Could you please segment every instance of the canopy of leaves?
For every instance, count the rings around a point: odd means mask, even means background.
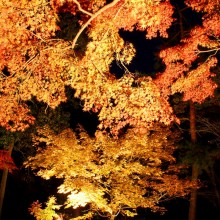
[[[96,140],[90,138],[82,131],[79,140],[70,129],[66,129],[61,133],[56,135],[48,129],[39,130],[40,139],[36,137],[37,142],[47,142],[47,148],[39,151],[37,155],[29,160],[29,165],[34,169],[40,170],[37,174],[47,179],[53,176],[64,179],[63,183],[59,188],[59,192],[68,193],[67,206],[77,207],[89,204],[92,211],[98,210],[107,215],[113,216],[120,212],[131,215],[130,209],[135,209],[140,206],[156,209],[159,201],[165,196],[183,195],[186,187],[168,167],[162,169],[165,162],[171,165],[174,161],[172,156],[173,148],[167,139],[168,135],[167,131],[156,130],[155,126],[159,123],[163,125],[168,125],[177,120],[169,103],[169,97],[176,93],[182,93],[184,101],[189,100],[200,103],[205,99],[213,95],[216,85],[212,80],[211,68],[215,66],[217,62],[216,56],[220,47],[220,28],[219,0],[206,1],[186,0],[185,4],[197,12],[202,13],[202,24],[192,28],[187,36],[182,36],[181,42],[174,46],[160,51],[160,56],[165,66],[165,70],[155,76],[136,77],[127,69],[137,51],[132,43],[125,42],[119,34],[119,30],[133,31],[138,30],[146,33],[146,39],[150,40],[155,37],[169,37],[168,31],[174,20],[172,16],[175,9],[169,0],[115,0],[111,1],[99,0],[6,0],[0,0],[0,21],[1,25],[0,34],[0,100],[1,106],[0,125],[11,131],[24,131],[29,125],[34,123],[35,119],[31,114],[27,101],[34,97],[39,101],[46,103],[50,108],[54,109],[67,99],[64,86],[70,86],[75,92],[73,96],[81,100],[84,111],[96,112],[100,121],[99,130],[108,131],[114,136],[118,136],[122,128],[133,127],[122,139],[112,139],[97,132]],[[80,27],[72,42],[64,37],[62,39],[57,37],[59,13],[70,13],[77,17]],[[84,30],[89,38],[84,53],[77,53],[77,44]],[[120,80],[116,78],[111,70],[111,65],[114,60],[123,68],[124,73]],[[153,129],[153,134],[148,133]]]
[[[58,188],[59,193],[67,194],[66,207],[72,207],[74,208],[89,205],[91,213],[99,212],[107,216],[113,216],[122,213],[126,215],[134,214],[137,207],[142,207],[149,208],[155,211],[161,209],[158,205],[162,199],[185,195],[192,185],[189,181],[179,179],[177,175],[178,169],[173,167],[175,160],[171,153],[174,152],[173,141],[169,140],[171,134],[167,129],[159,127],[147,135],[135,135],[133,130],[129,130],[124,137],[119,140],[113,139],[104,135],[100,132],[96,133],[96,138],[90,138],[82,129],[77,139],[75,132],[68,129],[57,135],[46,127],[38,129],[38,134],[34,139],[37,146],[43,142],[48,146],[44,149],[39,148],[36,156],[30,158],[25,164],[37,172],[37,175],[49,180],[52,177],[61,178],[65,181]]]
[[[29,114],[29,110],[25,102],[33,97],[48,104],[51,108],[55,108],[62,102],[66,101],[65,85],[69,85],[76,91],[74,95],[83,101],[85,111],[93,111],[98,112],[100,123],[100,129],[110,129],[115,136],[124,126],[129,125],[142,132],[150,128],[154,122],[161,122],[167,124],[176,120],[168,103],[168,96],[178,92],[184,93],[184,100],[191,100],[199,102],[212,95],[216,86],[211,80],[210,68],[217,63],[213,55],[205,62],[200,63],[197,68],[192,68],[192,64],[202,52],[198,47],[214,51],[219,50],[219,24],[218,1],[203,1],[199,3],[195,1],[186,1],[187,5],[200,12],[205,12],[203,19],[203,26],[195,27],[180,45],[161,51],[161,57],[166,65],[166,70],[153,80],[149,77],[142,77],[136,82],[126,66],[130,63],[135,55],[135,49],[131,43],[124,42],[119,33],[120,29],[131,31],[136,30],[146,31],[146,38],[150,39],[157,36],[168,37],[167,31],[173,21],[172,14],[174,9],[168,0],[164,1],[156,0],[115,0],[108,4],[104,0],[90,1],[72,1],[42,0],[20,1],[12,0],[8,1],[0,0],[0,7],[1,11],[0,22],[2,26],[0,32],[0,68],[2,72],[0,79],[0,98],[1,104],[0,125],[12,131],[26,129],[30,123],[34,123],[34,117]],[[68,13],[80,16],[79,23],[81,27],[72,42],[55,37],[58,29],[58,13]],[[79,57],[74,51],[76,45],[81,34],[86,28],[89,39],[84,55]],[[114,59],[124,67],[125,75],[119,80],[115,79],[109,68]]]

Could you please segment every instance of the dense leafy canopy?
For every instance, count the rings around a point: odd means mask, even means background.
[[[189,181],[181,181],[177,175],[180,168],[174,168],[175,158],[171,155],[174,150],[173,139],[169,130],[158,126],[148,135],[137,135],[131,129],[127,132],[123,139],[117,140],[106,136],[99,132],[96,134],[96,138],[90,138],[82,129],[77,139],[75,132],[68,129],[57,135],[52,131],[46,127],[38,130],[38,135],[34,138],[35,144],[46,143],[47,147],[44,150],[40,148],[37,155],[30,158],[26,164],[36,170],[38,175],[46,179],[54,177],[65,179],[57,192],[67,194],[66,207],[70,207],[77,208],[89,204],[91,212],[85,214],[89,215],[99,212],[107,216],[116,216],[120,213],[131,216],[135,215],[135,210],[138,206],[149,208],[156,211],[162,209],[157,204],[162,200],[178,196],[182,196],[186,194],[192,185]],[[32,206],[33,213],[36,206]]]
[[[70,128],[65,130],[59,134],[55,134],[47,128],[38,132],[45,138],[37,140],[46,142],[48,148],[39,151],[37,155],[29,160],[29,166],[40,171],[37,174],[47,179],[53,176],[64,179],[64,183],[59,188],[60,193],[69,193],[67,204],[74,207],[81,205],[90,204],[92,210],[98,210],[113,216],[121,211],[130,216],[129,210],[123,210],[124,206],[135,209],[139,206],[155,209],[162,196],[173,196],[182,195],[187,188],[168,167],[163,168],[163,162],[174,163],[173,152],[173,145],[167,141],[168,133],[157,129],[158,123],[162,126],[167,126],[174,122],[180,122],[174,114],[168,98],[175,94],[182,93],[184,101],[190,100],[201,103],[208,97],[212,96],[217,85],[212,81],[213,74],[211,70],[217,63],[216,55],[220,48],[220,27],[219,0],[200,1],[194,0],[186,0],[184,4],[202,15],[202,24],[194,27],[185,35],[181,36],[181,41],[174,46],[162,49],[159,55],[165,65],[165,71],[157,73],[154,77],[149,76],[137,77],[129,70],[129,66],[136,54],[136,49],[132,43],[124,41],[118,31],[142,31],[146,33],[146,39],[161,37],[165,38],[169,37],[168,31],[175,20],[172,15],[176,10],[169,0],[115,0],[111,1],[97,0],[8,0],[0,0],[0,21],[1,25],[0,34],[0,100],[1,104],[0,125],[11,131],[23,131],[36,121],[31,113],[27,102],[34,98],[38,101],[46,103],[50,108],[54,109],[67,100],[65,88],[68,86],[75,90],[74,97],[80,99],[84,110],[96,113],[100,121],[96,138],[92,139],[83,132],[79,133],[79,140]],[[72,41],[57,34],[60,30],[59,23],[59,17],[60,13],[71,13],[78,21],[79,27]],[[120,79],[116,78],[110,67],[114,60],[122,68],[124,73]],[[79,51],[77,47],[83,32],[87,33],[88,41],[84,51]],[[108,131],[111,136],[118,137],[123,133],[123,128],[130,128],[125,135],[118,139],[113,139],[107,136]],[[77,199],[80,195],[84,197],[84,201]],[[175,186],[168,186],[171,180]],[[150,193],[146,195],[150,188]]]
[[[171,17],[174,9],[168,0],[164,1],[153,0],[149,1],[141,0],[115,0],[107,5],[105,1],[58,1],[54,0],[10,1],[1,0],[1,31],[0,54],[1,58],[0,67],[2,71],[1,80],[1,107],[0,124],[10,130],[24,130],[30,123],[34,123],[34,118],[30,114],[25,101],[30,100],[32,96],[54,108],[66,100],[65,91],[65,86],[69,85],[76,90],[75,97],[79,97],[84,103],[84,111],[92,110],[99,113],[100,127],[104,129],[109,128],[113,134],[117,134],[123,126],[130,125],[138,129],[149,128],[155,121],[168,124],[175,119],[168,101],[169,95],[179,92],[184,92],[184,100],[191,100],[199,102],[212,95],[216,86],[211,80],[210,68],[217,63],[213,55],[205,62],[201,62],[197,67],[192,68],[193,62],[197,60],[200,54],[206,49],[214,51],[219,50],[219,8],[218,1],[201,2],[195,1],[186,1],[187,5],[197,11],[204,13],[202,26],[197,26],[182,40],[181,44],[161,51],[161,57],[166,65],[166,70],[153,80],[149,77],[138,79],[137,83],[126,67],[135,55],[135,49],[132,44],[124,41],[119,34],[120,29],[131,31],[136,30],[146,31],[146,38],[150,39],[157,36],[168,37],[167,30],[175,19]],[[56,32],[59,28],[57,22],[59,12],[69,12],[75,15],[79,14],[81,27],[73,42],[56,38]],[[86,27],[89,39],[84,56],[78,56],[74,51],[81,34]],[[118,81],[110,72],[110,65],[114,59],[124,67],[125,75]]]

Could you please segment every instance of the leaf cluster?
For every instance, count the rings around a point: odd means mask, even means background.
[[[30,159],[24,164],[37,172],[35,173],[45,179],[49,179],[54,177],[63,179],[63,183],[58,187],[58,192],[67,195],[66,206],[75,208],[89,205],[91,213],[99,212],[107,216],[115,216],[120,213],[129,215],[129,209],[134,210],[130,214],[135,213],[135,209],[140,206],[154,210],[161,210],[158,205],[160,201],[168,197],[183,196],[187,193],[191,185],[188,181],[179,179],[177,173],[172,166],[175,162],[172,152],[174,151],[173,142],[167,139],[170,134],[168,130],[160,129],[152,131],[150,135],[140,135],[130,129],[122,139],[113,139],[99,132],[97,133],[95,138],[91,138],[82,130],[77,138],[73,131],[67,129],[57,135],[46,127],[38,129],[38,134],[35,138],[36,146],[45,141],[47,147],[44,149],[38,149],[36,156],[28,158]],[[164,168],[163,164],[167,164]],[[172,182],[172,187],[169,183]]]

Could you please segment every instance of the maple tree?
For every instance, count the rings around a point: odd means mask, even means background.
[[[124,137],[119,140],[111,138],[97,131],[95,138],[90,138],[86,132],[80,129],[79,137],[70,129],[65,130],[59,134],[55,134],[52,130],[47,127],[39,128],[38,133],[34,138],[35,145],[38,146],[42,143],[46,143],[46,149],[39,148],[36,156],[29,158],[25,165],[31,167],[40,176],[45,179],[49,179],[54,176],[63,179],[63,183],[58,188],[58,193],[62,193],[67,195],[67,199],[64,204],[66,208],[71,207],[75,208],[82,207],[89,205],[90,211],[84,215],[85,219],[98,213],[104,216],[113,218],[120,213],[124,215],[132,216],[136,215],[136,208],[140,206],[151,209],[155,211],[163,211],[163,207],[158,206],[159,202],[165,199],[180,196],[186,195],[192,186],[189,180],[182,180],[177,176],[181,169],[177,167],[174,168],[175,160],[172,154],[175,148],[169,129],[159,126],[154,128],[149,135],[135,134],[133,130],[127,131]],[[39,215],[38,207],[39,203],[33,203],[31,210],[34,216]]]
[[[189,36],[184,36],[183,33],[182,27],[180,27],[182,33],[181,36],[181,44],[161,51],[160,55],[163,59],[166,65],[166,69],[156,80],[159,86],[164,90],[164,94],[174,94],[177,92],[183,93],[183,101],[190,101],[190,126],[191,142],[195,145],[197,141],[196,126],[196,115],[194,103],[202,103],[206,98],[214,95],[214,91],[217,87],[216,83],[212,81],[213,74],[211,68],[217,64],[217,60],[215,56],[219,50],[219,41],[220,31],[218,23],[220,18],[219,9],[219,2],[217,1],[209,2],[209,4],[204,4],[204,2],[192,1],[186,1],[186,4],[195,10],[204,13],[202,26],[196,26],[189,32]],[[197,188],[192,189],[190,202],[189,215],[189,220],[196,220],[196,212]],[[199,169],[198,165],[195,161],[192,165],[192,180],[197,180],[199,175]],[[203,53],[208,53],[208,57],[202,58]],[[166,82],[168,86],[163,87]]]
[[[93,14],[82,29],[90,24],[88,36],[92,40],[88,43],[84,58],[80,59],[74,56],[74,48],[78,35],[70,47],[69,42],[59,39],[53,38],[57,29],[56,22],[56,11],[63,11],[78,12],[78,7],[72,7],[73,2],[22,1],[22,3],[14,1],[1,1],[2,12],[0,19],[8,21],[1,30],[2,39],[1,46],[1,67],[2,71],[1,84],[1,101],[3,110],[1,116],[1,125],[13,131],[25,129],[29,123],[34,123],[34,118],[28,114],[28,106],[24,103],[34,95],[38,100],[46,102],[53,109],[66,99],[64,85],[71,85],[76,91],[75,96],[84,101],[84,110],[99,111],[100,127],[112,129],[113,133],[117,134],[119,130],[127,124],[131,124],[140,128],[145,127],[155,120],[168,123],[172,120],[172,111],[167,101],[161,97],[159,91],[149,78],[140,82],[140,89],[131,86],[134,81],[132,75],[127,75],[118,82],[109,72],[109,66],[115,58],[123,64],[130,63],[136,52],[131,43],[125,43],[118,33],[118,29],[132,30],[138,21],[139,29],[143,28],[143,24],[147,22],[139,13],[146,4],[152,25],[147,24],[148,38],[155,36],[158,29],[162,36],[166,36],[166,30],[172,22],[171,16],[172,8],[167,2],[159,4],[152,1],[145,2],[127,1],[129,2],[113,1],[110,6],[106,5],[102,9],[98,10],[106,2],[100,1],[91,2],[85,5]],[[157,8],[163,12],[164,6],[171,9],[166,13],[168,24],[158,25],[165,20],[160,13],[154,15],[151,9]],[[138,113],[138,108],[151,104],[152,108],[143,108],[144,114],[139,114],[135,116],[134,112]],[[130,22],[122,22],[127,17],[127,13],[133,10]],[[137,94],[145,102],[140,107],[136,99]],[[134,5],[139,5],[136,11]],[[82,17],[82,22],[87,18]],[[100,93],[103,94],[100,100]]]
[[[193,27],[189,37],[182,39],[182,44],[161,51],[161,57],[166,65],[166,71],[159,75],[153,80],[149,77],[140,78],[136,83],[126,66],[135,55],[135,49],[131,43],[124,42],[118,33],[120,29],[131,31],[136,30],[146,31],[146,38],[150,39],[157,36],[168,37],[167,30],[171,25],[174,19],[172,18],[173,6],[167,1],[146,1],[142,0],[136,1],[126,1],[116,0],[107,5],[104,1],[35,1],[5,1],[1,0],[1,21],[4,25],[1,29],[1,67],[2,71],[1,82],[1,100],[2,106],[1,125],[11,130],[24,130],[30,123],[34,123],[34,119],[29,113],[28,106],[24,103],[34,96],[40,101],[47,103],[50,107],[54,108],[66,100],[65,91],[65,85],[69,85],[76,90],[75,97],[79,97],[84,103],[84,111],[90,110],[99,112],[100,128],[108,128],[117,135],[121,128],[127,125],[135,126],[139,130],[148,129],[156,121],[168,124],[175,119],[168,101],[169,95],[179,92],[184,92],[184,100],[191,100],[200,102],[212,94],[216,86],[210,79],[211,75],[209,69],[217,63],[213,56],[204,63],[199,64],[198,68],[191,70],[191,65],[203,51],[198,50],[198,46],[217,52],[219,48],[219,32],[218,23],[219,19],[218,8],[218,1],[211,1],[207,6],[191,1],[185,2],[194,10],[207,12],[204,16],[203,26]],[[55,37],[56,32],[59,28],[56,24],[57,15],[59,11],[63,12],[80,13],[82,26],[72,43]],[[74,53],[74,49],[81,34],[86,28],[89,39],[84,56],[80,58]],[[117,60],[124,68],[126,74],[118,81],[110,72],[110,66],[113,60]],[[188,71],[187,77],[183,74]]]
[[[169,98],[176,93],[182,93],[184,101],[196,102],[200,103],[212,95],[217,86],[212,80],[213,75],[211,70],[217,63],[216,55],[220,49],[219,0],[206,1],[186,0],[185,4],[194,10],[202,13],[202,25],[194,26],[187,35],[181,36],[181,40],[177,45],[160,50],[160,57],[165,65],[165,70],[154,77],[149,76],[137,77],[129,71],[128,67],[136,53],[133,43],[125,42],[119,34],[119,30],[128,31],[136,30],[146,32],[146,39],[151,39],[157,37],[169,37],[168,31],[175,19],[171,16],[175,9],[169,0],[115,0],[111,1],[97,0],[66,0],[62,1],[56,0],[25,0],[21,1],[13,0],[0,0],[0,21],[2,25],[0,31],[0,100],[1,104],[0,125],[11,131],[24,131],[29,125],[34,123],[35,119],[31,114],[27,101],[34,97],[39,101],[46,103],[49,107],[54,109],[67,99],[65,91],[66,86],[72,87],[75,91],[74,96],[82,101],[84,111],[89,111],[97,113],[100,123],[98,129],[104,132],[109,131],[114,137],[118,137],[125,127],[131,127],[135,136],[146,135],[158,123],[168,126],[173,122],[179,122],[169,102]],[[57,37],[59,13],[70,13],[79,17],[80,28],[72,41]],[[110,69],[113,60],[117,62],[124,70],[123,76],[118,80]],[[85,51],[81,52],[77,51],[77,45],[83,32],[87,32],[88,40]],[[206,59],[202,59],[203,54],[207,54]],[[128,171],[133,169],[131,167],[127,167]],[[112,139],[109,143],[116,143]],[[67,158],[69,153],[65,151]],[[157,157],[162,157],[158,153]]]

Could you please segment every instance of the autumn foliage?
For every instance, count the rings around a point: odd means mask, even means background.
[[[48,104],[50,107],[54,108],[66,100],[65,91],[65,85],[69,85],[76,90],[75,96],[84,101],[84,111],[94,111],[99,113],[100,129],[110,128],[111,132],[116,135],[124,126],[129,125],[143,131],[153,125],[154,122],[161,122],[167,124],[175,120],[168,102],[169,96],[177,92],[184,93],[184,100],[191,100],[199,102],[212,95],[216,86],[211,80],[212,75],[209,69],[216,64],[215,56],[210,56],[207,60],[192,68],[192,64],[204,50],[211,50],[215,52],[219,49],[219,26],[218,1],[201,2],[195,1],[186,1],[186,5],[199,12],[204,12],[203,25],[194,27],[188,35],[184,37],[179,45],[161,51],[160,55],[166,66],[166,70],[154,79],[147,77],[141,78],[136,82],[132,75],[126,67],[135,55],[135,49],[132,44],[124,41],[119,34],[120,29],[129,31],[138,30],[145,31],[147,40],[159,36],[168,37],[167,31],[174,20],[172,16],[174,9],[169,1],[121,0],[115,0],[109,4],[104,1],[58,1],[54,0],[8,1],[1,0],[1,16],[0,67],[2,71],[1,80],[1,107],[0,124],[10,130],[24,130],[30,123],[34,123],[34,118],[29,113],[28,106],[24,103],[33,97]],[[82,26],[72,43],[55,37],[58,29],[57,21],[59,12],[69,12],[75,15],[79,14],[81,18],[79,22]],[[81,33],[86,29],[89,39],[83,59],[79,59],[74,50]],[[125,68],[125,75],[118,81],[110,72],[110,65],[114,59]]]
[[[46,149],[39,148],[37,155],[29,158],[26,164],[36,171],[37,175],[45,179],[49,179],[53,177],[64,179],[63,183],[58,188],[58,193],[67,194],[66,208],[71,207],[75,208],[89,206],[89,212],[85,212],[87,217],[100,213],[104,216],[109,217],[117,216],[120,213],[124,215],[132,216],[136,215],[136,207],[142,207],[149,208],[155,211],[164,211],[163,207],[158,206],[159,202],[169,198],[186,195],[192,185],[189,181],[179,179],[178,174],[181,169],[173,166],[175,163],[175,159],[172,155],[175,148],[169,129],[157,127],[150,134],[146,135],[135,134],[132,130],[128,131],[124,137],[119,140],[113,139],[97,131],[96,138],[90,138],[86,132],[81,129],[78,138],[74,132],[68,129],[57,135],[53,131],[46,127],[38,129],[38,135],[34,137],[35,144],[46,143]],[[38,212],[34,211],[37,206],[33,205],[31,210],[35,216]]]
[[[219,0],[185,0],[185,6],[201,14],[202,18],[202,24],[191,28],[187,34],[181,36],[181,40],[173,46],[161,49],[159,55],[165,67],[164,72],[159,72],[153,77],[149,76],[137,77],[129,70],[129,66],[136,54],[136,49],[132,43],[124,41],[118,31],[142,31],[146,33],[146,39],[150,40],[157,37],[169,38],[169,29],[175,20],[172,15],[176,9],[168,0],[115,0],[111,1],[99,0],[0,0],[0,100],[1,106],[0,125],[11,131],[23,131],[36,121],[30,111],[28,102],[34,98],[38,101],[46,103],[50,108],[54,109],[67,99],[65,91],[66,86],[74,88],[74,98],[80,99],[84,110],[97,113],[99,121],[98,132],[103,134],[92,139],[82,132],[80,141],[69,128],[60,134],[54,134],[49,130],[39,131],[44,137],[48,147],[29,160],[30,166],[34,169],[40,169],[38,175],[48,179],[53,176],[65,179],[58,191],[62,193],[70,193],[66,204],[74,207],[89,203],[92,210],[99,210],[104,213],[113,216],[119,212],[130,215],[125,207],[135,208],[141,206],[153,209],[157,208],[157,204],[164,195],[168,196],[183,195],[185,184],[181,185],[177,177],[169,173],[169,169],[161,171],[162,162],[167,161],[172,164],[175,160],[172,156],[173,148],[166,140],[168,134],[156,131],[158,124],[165,127],[179,120],[174,114],[169,98],[176,93],[182,93],[184,101],[190,100],[200,103],[213,95],[217,86],[213,81],[212,68],[217,65],[216,55],[220,48],[220,24]],[[79,27],[73,40],[68,40],[57,36],[58,31],[62,31],[58,25],[60,13],[70,13],[77,17]],[[110,69],[114,60],[125,72],[119,80]],[[83,32],[87,34],[88,41],[84,51],[78,51],[77,46]],[[123,136],[123,128],[130,128],[129,132]],[[80,195],[84,196],[84,203],[76,199]],[[171,181],[175,184],[171,189],[168,183]],[[153,138],[148,131],[154,131]],[[125,178],[126,186],[122,187]],[[116,139],[111,139],[108,134]]]

